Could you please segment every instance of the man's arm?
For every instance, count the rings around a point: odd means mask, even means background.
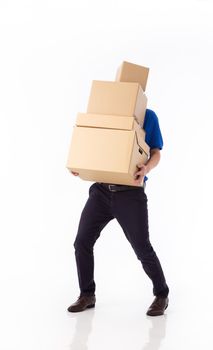
[[[150,150],[150,157],[146,164],[139,164],[137,165],[138,169],[134,174],[135,180],[134,179],[135,185],[140,185],[141,182],[143,177],[149,173],[153,168],[157,166],[160,160],[161,155],[160,153],[160,149],[156,148]]]

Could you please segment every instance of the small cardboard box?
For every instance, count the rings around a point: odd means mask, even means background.
[[[138,82],[141,86],[144,92],[146,89],[147,81],[149,72],[149,68],[138,65],[124,61],[118,69],[117,71],[116,78],[115,80],[119,82]]]
[[[133,123],[133,128],[124,130],[116,129],[94,127],[74,126],[67,164],[67,168],[71,171],[78,172],[80,177],[85,180],[108,183],[117,184],[135,185],[133,177],[135,171],[137,170],[136,165],[139,163],[144,163],[148,160],[149,154],[149,148],[144,139],[144,133],[135,121]]]
[[[131,82],[122,82],[100,81],[93,81],[90,94],[87,110],[87,113],[111,115],[122,116],[135,117],[140,124],[143,125],[147,103],[147,98],[142,89],[140,84]]]

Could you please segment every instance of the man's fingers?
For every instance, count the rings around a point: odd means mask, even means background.
[[[140,169],[144,168],[146,166],[143,164],[137,164],[137,168]]]
[[[141,170],[137,171],[136,171],[134,175],[137,176],[145,176],[144,171],[144,169]]]
[[[79,173],[71,171],[71,172],[74,176],[78,176],[79,174]]]
[[[144,175],[140,172],[136,172],[134,175],[134,179],[136,180],[140,180]]]
[[[141,177],[137,179],[134,179],[134,183],[137,185],[139,185],[141,183],[142,179]]]

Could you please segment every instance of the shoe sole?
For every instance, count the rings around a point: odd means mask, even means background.
[[[87,309],[96,307],[95,306],[95,304],[90,304],[92,305],[89,305],[83,309],[78,310],[80,309],[77,310],[73,309],[74,310],[71,309],[69,309],[71,310],[67,309],[68,312],[81,312],[86,310]]]
[[[148,316],[160,316],[164,315],[164,312],[163,313],[159,313],[151,314],[147,313]],[[168,308],[168,303],[165,307],[164,311]]]

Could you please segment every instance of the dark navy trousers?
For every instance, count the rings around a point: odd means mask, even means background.
[[[80,291],[80,295],[94,295],[96,286],[94,279],[94,262],[93,247],[101,232],[110,220],[115,218],[121,226],[126,237],[130,243],[137,257],[140,261],[145,272],[151,280],[153,284],[153,295],[158,296],[166,297],[169,291],[160,262],[149,240],[148,216],[147,203],[147,197],[142,187],[135,189],[131,189],[123,191],[111,192],[106,185],[99,183],[93,183],[89,189],[89,197],[82,212],[79,224],[77,235],[74,243],[77,268]]]

